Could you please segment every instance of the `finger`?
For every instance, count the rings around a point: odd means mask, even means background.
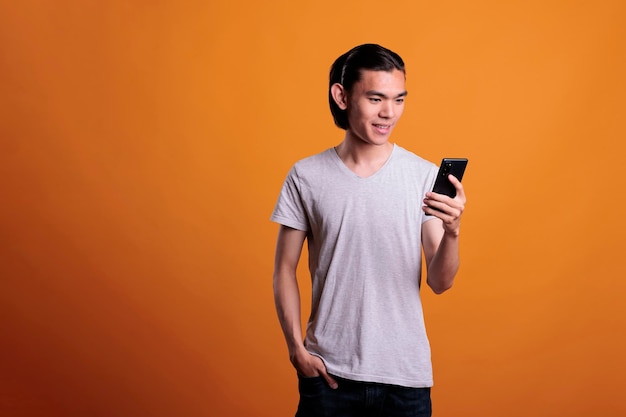
[[[462,184],[454,175],[450,174],[449,173],[448,178],[449,180],[455,188],[457,197],[459,197],[459,196],[463,199],[465,199],[464,188]]]
[[[454,175],[450,174],[448,175],[448,179],[450,182],[457,190],[462,189],[462,185],[461,183]]]
[[[325,372],[323,375],[325,380],[329,387],[330,387],[333,389],[337,389],[339,386],[333,377],[329,375]]]
[[[451,199],[446,196],[441,195],[439,196],[433,196],[433,198],[424,198],[423,202],[425,206],[424,207],[432,210],[433,212],[428,212],[428,214],[436,214],[434,212],[439,212],[445,214],[449,214],[448,212],[450,205]]]
[[[429,215],[437,218],[443,222],[446,222],[449,217],[449,215],[441,210],[435,208],[431,206],[425,206],[424,205],[423,210],[426,215]]]
[[[336,389],[338,388],[338,384],[336,380],[331,376],[328,373],[325,368],[319,370],[320,374],[325,380],[330,387],[332,389]]]

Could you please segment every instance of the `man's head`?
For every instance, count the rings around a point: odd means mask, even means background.
[[[347,109],[340,108],[333,96],[333,85],[337,84],[341,85],[344,91],[349,95],[355,83],[361,80],[363,70],[391,72],[397,70],[405,73],[404,63],[401,57],[392,51],[376,44],[363,44],[352,49],[339,57],[333,64],[330,71],[329,84],[329,105],[336,125],[342,129],[347,130],[349,126]]]

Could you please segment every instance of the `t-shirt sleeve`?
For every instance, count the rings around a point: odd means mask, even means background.
[[[271,221],[296,229],[304,231],[309,231],[309,224],[303,203],[296,169],[294,166],[288,174],[284,182],[273,212],[270,218]]]
[[[438,168],[433,164],[427,176],[426,184],[426,188],[424,191],[424,197],[427,191],[431,191],[434,185],[435,180],[437,176]],[[431,220],[438,218],[432,215],[428,215],[422,211],[422,223]]]

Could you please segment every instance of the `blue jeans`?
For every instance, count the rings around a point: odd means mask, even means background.
[[[331,389],[322,377],[314,377],[310,378],[299,376],[299,384],[300,400],[295,417],[430,417],[432,413],[430,394],[430,388],[410,388],[393,385],[360,382],[334,377],[338,383],[338,389]]]

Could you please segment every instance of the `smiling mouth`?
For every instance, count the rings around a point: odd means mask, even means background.
[[[389,130],[391,126],[392,125],[384,124],[373,124],[374,127],[379,130]]]

